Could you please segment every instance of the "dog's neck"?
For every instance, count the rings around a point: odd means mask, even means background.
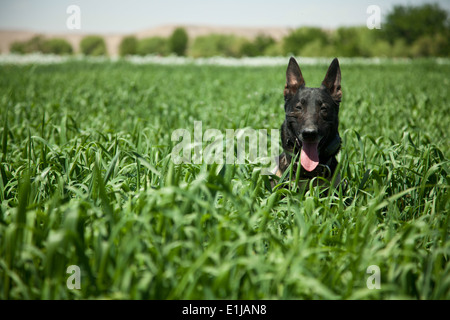
[[[338,133],[337,132],[335,136],[323,149],[322,147],[319,156],[320,162],[328,162],[330,158],[335,157],[335,155],[339,152],[341,145],[341,139]]]

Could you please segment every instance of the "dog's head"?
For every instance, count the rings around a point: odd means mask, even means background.
[[[305,86],[305,82],[300,69],[295,59],[291,57],[286,73],[286,85],[284,91],[286,120],[283,125],[282,134],[282,139],[283,147],[286,151],[297,152],[301,150],[300,159],[303,168],[308,171],[313,171],[320,162],[319,158],[323,158],[328,156],[327,151],[332,143],[338,138],[340,147],[340,139],[338,135],[338,118],[339,106],[342,97],[341,84],[341,73],[338,60],[335,58],[330,65],[323,81],[319,88],[309,88]]]

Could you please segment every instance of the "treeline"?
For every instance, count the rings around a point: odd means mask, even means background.
[[[450,23],[447,10],[442,9],[436,4],[426,4],[421,6],[395,6],[386,18],[380,29],[369,29],[365,26],[361,27],[342,27],[331,31],[327,31],[313,27],[303,27],[293,30],[289,34],[279,41],[262,34],[251,40],[234,35],[212,34],[189,39],[187,32],[182,28],[176,28],[170,37],[154,37],[139,39],[133,36],[123,37],[119,47],[120,56],[135,55],[156,55],[165,56],[173,54],[181,56],[201,57],[222,56],[234,57],[253,56],[283,56],[291,54],[301,56],[320,56],[373,57],[377,56],[396,57],[428,57],[433,56],[450,57]],[[69,43],[63,39],[44,39],[40,37],[36,37],[26,42],[20,43],[14,43],[11,47],[11,52],[26,53],[38,51],[45,53],[70,54],[74,51]],[[88,55],[107,55],[105,41],[100,36],[89,36],[82,39],[80,46],[81,53]]]
[[[13,53],[24,54],[29,53],[40,52],[46,54],[55,54],[62,55],[73,54],[74,52],[72,45],[66,40],[62,38],[52,38],[48,39],[38,35],[27,41],[21,42],[15,42],[10,45],[10,52]],[[86,55],[99,56],[107,55],[107,48],[104,39],[100,36],[85,36],[80,43],[80,52]]]

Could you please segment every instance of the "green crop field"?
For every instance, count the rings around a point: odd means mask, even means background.
[[[287,59],[286,65],[258,67],[184,64],[178,65],[135,64],[124,61],[105,62],[71,61],[58,64],[0,65],[0,299],[443,299],[450,299],[449,185],[450,65],[448,60],[388,61],[373,64],[341,62],[343,95],[340,113],[340,131],[344,145],[339,155],[340,173],[345,182],[331,192],[312,186],[308,192],[298,190],[293,184],[272,188],[257,164],[174,164],[171,158],[173,131],[182,127],[193,133],[194,121],[202,121],[202,129],[278,129],[284,119],[283,92]],[[303,64],[300,57],[299,62],[308,86],[319,87],[329,64]],[[80,274],[79,289],[73,287],[75,274]],[[71,272],[69,266],[79,266],[79,272]]]

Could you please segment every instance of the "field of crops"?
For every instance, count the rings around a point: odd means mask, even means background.
[[[449,185],[450,63],[433,60],[373,63],[341,62],[343,95],[340,113],[340,129],[343,145],[339,158],[341,176],[347,183],[328,193],[313,186],[307,193],[291,187],[272,188],[256,163],[235,165],[175,164],[171,160],[172,132],[179,128],[194,131],[194,121],[202,121],[202,129],[278,129],[284,118],[283,91],[287,61],[285,65],[252,67],[185,64],[173,65],[139,64],[122,61],[107,62],[71,61],[55,64],[0,65],[0,299],[431,299],[450,299]],[[319,86],[330,62],[304,65],[298,58],[307,86]],[[80,289],[70,287],[72,272],[69,266],[79,266]]]

